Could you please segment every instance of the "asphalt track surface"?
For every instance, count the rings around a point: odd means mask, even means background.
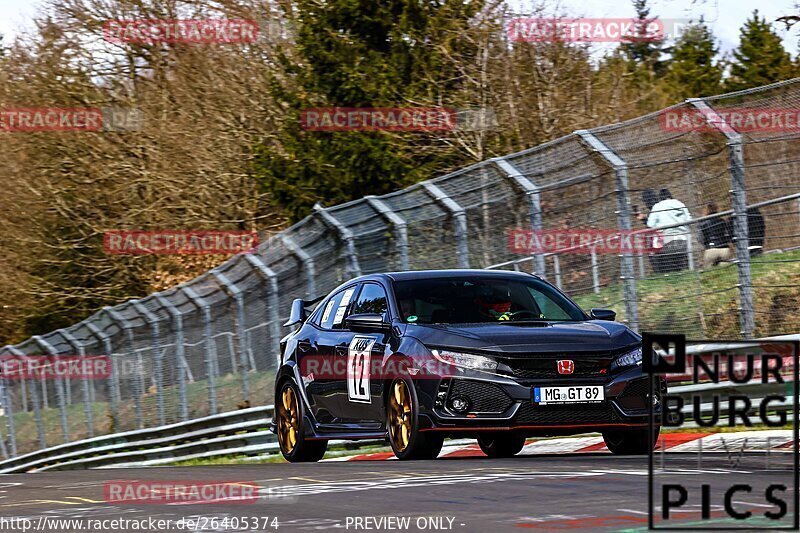
[[[444,531],[483,532],[536,530],[643,531],[647,530],[648,494],[647,457],[617,457],[607,453],[522,456],[509,459],[491,459],[480,457],[457,457],[418,462],[381,461],[327,462],[308,464],[268,463],[264,464],[200,467],[175,467],[49,472],[0,476],[0,527],[1,531],[22,531],[1,519],[11,517],[28,517],[37,531],[79,531],[51,521],[40,523],[39,519],[166,519],[197,518],[160,531]],[[751,509],[758,516],[776,507],[765,502],[758,486],[777,481],[792,485],[794,477],[790,453],[765,464],[763,454],[718,454],[705,455],[700,465],[695,455],[667,454],[669,473],[657,473],[658,480],[690,485],[702,482],[711,484],[713,525],[720,528],[732,522],[721,522],[722,491],[734,483],[749,483],[756,488],[752,494],[734,498],[739,509]],[[104,487],[107,480],[210,481],[256,482],[264,495],[257,503],[225,502],[194,504],[112,504],[105,501]],[[688,524],[699,524],[699,491],[681,517]],[[255,527],[234,523],[234,517],[260,518]],[[388,516],[410,518],[408,525],[377,521]],[[790,518],[795,505],[788,493]],[[231,520],[225,528],[220,521],[227,517]],[[115,531],[136,530],[117,527]]]

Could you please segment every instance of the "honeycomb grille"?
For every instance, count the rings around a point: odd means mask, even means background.
[[[565,355],[559,356],[534,356],[522,359],[506,359],[502,362],[510,367],[515,377],[525,379],[541,379],[556,378],[560,379],[572,377],[601,377],[607,375],[613,357],[597,357],[571,356]],[[557,361],[562,359],[571,359],[574,363],[574,373],[566,375],[559,374],[557,370]]]
[[[558,425],[602,423],[618,423],[622,421],[613,409],[609,403],[595,404],[585,404],[578,407],[565,405],[538,406],[526,401],[519,410],[516,420],[517,424],[551,425]]]
[[[619,396],[617,400],[622,407],[627,410],[645,409],[648,407],[647,400],[649,392],[649,386],[648,379],[640,379],[630,382]]]
[[[470,405],[469,412],[474,413],[493,413],[498,414],[504,412],[509,409],[512,403],[511,399],[503,390],[500,386],[492,383],[468,380],[457,380],[453,381],[451,388],[449,397],[460,396],[464,396],[470,400]]]

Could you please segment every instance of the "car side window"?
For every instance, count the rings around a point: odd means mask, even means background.
[[[352,286],[337,293],[328,300],[323,310],[320,325],[324,329],[341,329],[343,326],[345,315],[354,294],[356,287]]]
[[[373,313],[377,313],[387,318],[388,306],[386,293],[382,286],[374,283],[365,283],[359,294],[358,299],[353,308],[350,314]]]

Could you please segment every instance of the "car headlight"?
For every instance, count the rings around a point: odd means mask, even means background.
[[[611,366],[612,370],[614,369],[627,367],[636,365],[640,365],[642,361],[642,347],[637,347],[637,348],[618,357],[614,360]]]
[[[449,351],[448,350],[432,349],[431,352],[436,359],[444,363],[463,368],[486,371],[493,371],[497,370],[498,362],[491,359],[480,355]]]

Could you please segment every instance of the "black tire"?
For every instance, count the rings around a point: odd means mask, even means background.
[[[660,430],[660,426],[656,426],[651,434],[647,428],[643,429],[634,429],[610,430],[602,433],[604,440],[609,451],[616,455],[646,455],[653,449],[656,444]]]
[[[521,451],[525,444],[525,436],[514,432],[505,431],[503,432],[489,432],[480,434],[477,439],[479,445],[482,451],[490,458],[506,458],[514,456]]]
[[[415,389],[410,381],[404,378],[397,378],[391,382],[386,399],[387,436],[395,456],[400,460],[410,460],[435,459],[439,454],[443,445],[444,437],[433,432],[423,432],[419,430],[419,405]],[[402,387],[404,392],[401,398],[396,395],[396,387]],[[405,432],[400,428],[405,427]],[[398,419],[402,414],[402,420]]]
[[[304,421],[305,415],[304,406],[296,386],[292,380],[285,380],[277,392],[275,400],[275,419],[281,452],[285,459],[290,462],[316,462],[322,459],[327,449],[327,440],[311,440],[306,438]]]

